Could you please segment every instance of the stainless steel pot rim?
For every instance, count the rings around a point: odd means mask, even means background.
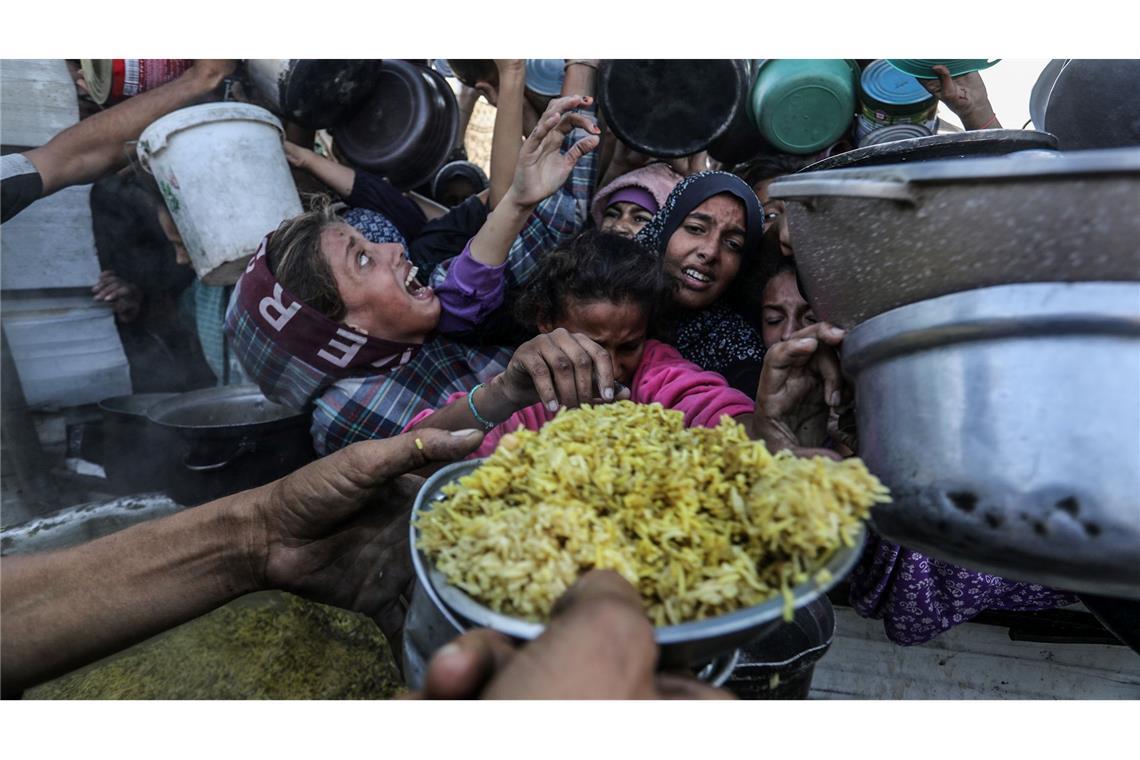
[[[260,430],[266,430],[277,426],[286,425],[308,416],[306,412],[290,408],[268,400],[256,385],[248,384],[203,389],[175,395],[150,407],[146,413],[149,420],[159,425],[183,431],[218,432],[223,433],[243,431],[255,426]],[[179,413],[190,408],[204,407],[212,403],[242,401],[247,399],[258,401],[266,408],[260,418],[254,420],[231,422],[222,424],[214,423],[203,424],[179,419]]]
[[[1026,283],[989,287],[949,294],[898,307],[873,317],[855,327],[845,339],[842,349],[844,371],[852,375],[871,365],[901,354],[970,341],[1014,337],[1090,334],[1140,337],[1140,282],[1073,282],[1069,283]]]
[[[839,183],[845,180],[872,180],[913,184],[966,182],[975,183],[985,180],[1009,180],[1080,177],[1091,174],[1108,176],[1140,174],[1140,147],[1075,151],[1027,150],[1001,156],[954,158],[916,163],[906,163],[821,170],[784,176],[773,182],[769,191],[770,197],[788,200],[802,200],[812,192],[804,189],[828,181]]]
[[[417,548],[418,534],[415,518],[438,499],[442,486],[476,469],[484,459],[457,462],[441,469],[425,482],[416,497],[409,529],[413,565],[417,576],[426,593],[452,624],[462,629],[474,626],[491,628],[517,639],[532,640],[542,633],[545,624],[523,620],[498,613],[477,602],[463,591],[449,584],[440,572],[432,567],[428,558]],[[763,626],[780,618],[784,609],[784,597],[778,596],[761,604],[709,619],[655,628],[655,639],[659,645],[666,646],[716,638]],[[861,556],[867,531],[864,525],[852,546],[840,548],[820,569],[826,569],[832,577],[827,583],[818,584],[812,579],[793,587],[794,605],[797,609],[812,602],[846,577]]]

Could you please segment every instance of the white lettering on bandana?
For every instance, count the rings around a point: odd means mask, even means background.
[[[262,299],[259,305],[259,310],[263,318],[279,333],[301,309],[303,305],[299,302],[295,302],[287,307],[282,302],[283,290],[281,284],[275,284],[273,297],[268,296]],[[271,309],[276,312],[275,317],[269,313]]]
[[[351,344],[338,341],[335,337],[329,341],[328,347],[342,353],[339,357],[330,353],[324,349],[318,350],[318,356],[342,369],[348,365],[366,342],[367,338],[344,329],[338,329],[336,335],[351,340]]]

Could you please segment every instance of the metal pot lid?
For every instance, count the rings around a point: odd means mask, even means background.
[[[150,409],[158,403],[176,397],[177,393],[157,393],[149,393],[135,394],[111,397],[103,400],[98,403],[99,408],[104,412],[131,416],[146,417]]]
[[[998,129],[933,135],[867,146],[830,157],[809,165],[799,171],[803,173],[861,166],[875,166],[911,162],[920,162],[944,159],[1002,155],[1023,150],[1057,150],[1057,139],[1051,134],[1030,130]]]
[[[954,183],[958,182],[979,183],[994,180],[1033,180],[1045,178],[1079,178],[1091,176],[1130,175],[1140,174],[1140,148],[1130,147],[1098,150],[1065,152],[1044,150],[1029,150],[998,157],[974,157],[923,162],[897,163],[879,166],[862,166],[799,173],[778,178],[769,188],[769,197],[790,200],[804,200],[817,194],[857,196],[857,192],[847,193],[842,189],[847,180],[875,180],[877,185],[897,185],[901,200],[908,184]],[[885,197],[877,192],[875,197]]]
[[[737,111],[746,100],[750,77],[748,61],[739,60],[659,60],[623,59],[602,61],[598,75],[598,103],[607,123],[621,141],[633,149],[651,156],[671,158],[687,156],[701,151],[727,131]]]
[[[240,432],[263,428],[270,429],[309,418],[309,414],[268,400],[255,385],[238,385],[204,389],[180,394],[152,406],[146,416],[157,424],[182,431],[208,434]]]
[[[949,294],[896,308],[873,317],[855,327],[845,338],[842,349],[844,371],[854,376],[869,366],[898,355],[972,340],[1045,335],[1109,334],[1140,335],[1140,283],[1122,282],[1052,282],[1002,285]]]

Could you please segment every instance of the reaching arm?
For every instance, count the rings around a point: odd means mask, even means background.
[[[176,80],[136,96],[94,115],[63,131],[46,144],[25,154],[42,177],[42,198],[68,186],[88,183],[127,164],[124,143],[137,139],[143,130],[157,119],[175,110],[192,104],[210,94],[236,66],[236,60],[200,60]]]
[[[124,530],[89,543],[59,551],[3,557],[0,578],[2,585],[2,663],[5,694],[13,694],[198,616],[242,594],[261,589],[276,588],[371,615],[384,625],[412,574],[407,558],[407,520],[419,480],[399,477],[432,461],[448,461],[463,457],[477,446],[482,437],[473,429],[459,435],[431,431],[357,444],[313,463],[276,482]]]
[[[488,266],[500,266],[505,262],[512,244],[523,228],[535,207],[563,185],[580,159],[598,145],[598,129],[592,118],[574,110],[592,101],[579,95],[552,100],[539,124],[527,139],[519,153],[515,173],[501,204],[494,209],[471,243],[471,258]],[[590,133],[576,142],[563,155],[561,148],[562,141],[577,126]]]
[[[940,65],[933,67],[933,71],[938,74],[938,80],[919,79],[920,83],[933,94],[961,119],[964,129],[969,130],[1001,128],[1000,124],[990,102],[982,77],[978,72],[970,72],[952,79],[947,67]]]
[[[495,61],[499,74],[499,94],[493,132],[490,165],[490,184],[489,209],[495,209],[506,194],[513,180],[522,143],[520,138],[523,133],[523,110],[525,95],[525,61],[521,59],[504,59]]]
[[[284,147],[287,160],[292,167],[308,172],[333,190],[343,198],[348,198],[352,194],[356,177],[356,171],[351,167],[338,163],[318,154],[312,150],[289,141],[285,141]]]

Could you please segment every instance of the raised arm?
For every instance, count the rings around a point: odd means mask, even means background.
[[[990,102],[982,77],[978,72],[969,72],[953,79],[946,66],[941,65],[933,66],[933,71],[939,75],[937,80],[921,79],[917,80],[961,119],[964,129],[969,130],[1001,128],[1000,124]]]
[[[575,111],[579,107],[592,103],[592,97],[571,96],[552,100],[539,123],[520,149],[514,178],[503,198],[471,242],[470,249],[472,259],[488,266],[498,266],[503,264],[513,243],[537,205],[563,185],[580,159],[597,146],[599,130],[591,116]],[[577,126],[590,133],[576,142],[564,153],[560,152],[563,140]]]
[[[175,110],[192,104],[210,94],[237,67],[235,60],[199,60],[176,80],[136,96],[96,114],[61,132],[45,145],[29,151],[25,154],[40,174],[43,185],[42,198],[65,187],[91,182],[105,174],[126,165],[125,143],[137,139],[143,130],[157,119]]]
[[[497,207],[505,195],[513,180],[522,143],[523,125],[523,111],[525,95],[525,61],[521,59],[496,59],[495,63],[499,74],[499,93],[493,132],[490,165],[490,191],[488,205],[492,210]]]

